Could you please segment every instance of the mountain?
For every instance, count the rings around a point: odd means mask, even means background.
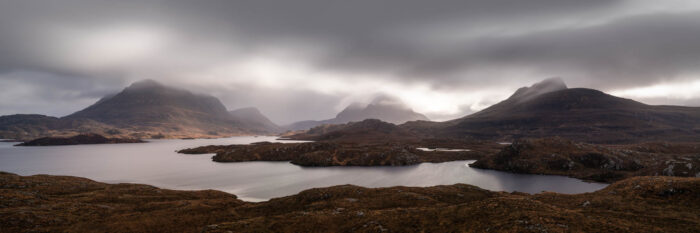
[[[420,139],[416,134],[390,123],[375,119],[367,119],[357,122],[352,122],[344,124],[331,125],[327,124],[312,128],[302,133],[288,136],[289,139],[300,140],[329,141],[356,142],[364,142],[411,141],[416,141]]]
[[[276,124],[271,121],[256,108],[254,107],[247,107],[229,111],[229,114],[232,116],[248,128],[254,129],[259,131],[266,132],[278,133],[283,132],[282,128]]]
[[[406,129],[430,134],[436,137],[493,139],[498,140],[510,140],[518,138],[529,138],[558,136],[583,141],[609,143],[662,140],[671,141],[691,141],[700,139],[700,108],[694,107],[648,105],[628,99],[616,97],[597,90],[582,88],[569,88],[559,79],[549,79],[532,86],[520,89],[507,99],[484,110],[462,118],[440,123],[414,123],[402,125]]]
[[[399,124],[410,121],[415,121],[420,120],[425,121],[429,120],[425,115],[415,112],[403,104],[395,101],[386,101],[386,99],[375,99],[373,102],[365,106],[356,103],[348,106],[344,110],[337,114],[335,118],[319,121],[302,121],[294,123],[285,127],[290,130],[304,130],[326,124],[343,124],[356,121],[362,121],[366,119],[376,119],[395,124]]]
[[[191,93],[191,92],[166,86],[151,80],[145,80],[133,84],[115,95],[105,97],[87,108],[65,117],[65,119],[88,119],[122,128],[129,129],[136,131],[155,132],[163,134],[199,134],[210,135],[247,133],[251,131],[229,114],[225,106],[216,98],[212,96]]]
[[[83,133],[94,133],[106,135],[113,137],[159,138],[164,137],[174,138],[193,137],[216,137],[249,134],[268,134],[280,132],[279,128],[256,110],[246,109],[229,113],[225,106],[216,98],[212,96],[194,93],[184,90],[166,86],[151,80],[145,80],[133,84],[118,93],[105,96],[92,105],[82,110],[61,118],[51,117],[40,115],[13,115],[0,117],[0,137],[24,140],[50,136],[71,136]]]

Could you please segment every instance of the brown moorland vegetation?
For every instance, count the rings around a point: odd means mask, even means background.
[[[217,162],[271,161],[287,161],[302,166],[396,166],[411,165],[426,162],[442,162],[462,160],[472,160],[481,158],[487,154],[496,152],[500,146],[494,143],[490,146],[483,146],[467,151],[448,152],[442,151],[427,151],[419,150],[415,145],[403,143],[381,143],[369,144],[326,142],[288,143],[276,143],[263,142],[246,145],[206,146],[181,150],[178,153],[193,154],[215,153],[213,160]],[[426,145],[438,145],[443,144],[438,142],[426,142]]]
[[[577,178],[605,182],[611,182],[633,176],[653,176],[658,175],[692,177],[700,177],[700,143],[645,143],[625,145],[598,145],[578,142],[561,138],[544,138],[520,140],[504,148],[497,154],[485,157],[471,164],[472,167],[514,172],[519,173],[563,175]]]
[[[295,195],[254,203],[240,201],[233,195],[217,191],[176,191],[135,184],[106,184],[76,177],[38,175],[34,176],[21,176],[0,172],[0,232],[276,232],[698,232],[700,228],[700,178],[662,177],[637,177],[625,179],[596,192],[573,195],[550,193],[534,194],[494,192],[463,184],[422,188],[402,187],[380,188],[365,188],[348,185],[311,189]]]

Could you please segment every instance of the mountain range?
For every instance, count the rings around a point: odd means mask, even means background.
[[[32,114],[23,114],[0,116],[0,138],[7,138],[25,140],[48,136],[67,136],[83,133],[98,133],[116,137],[160,138],[215,137],[249,134],[277,134],[287,130],[307,130],[306,134],[298,135],[292,138],[338,138],[345,140],[380,138],[385,137],[471,139],[510,141],[521,138],[536,138],[556,136],[593,143],[620,143],[644,141],[700,141],[700,107],[694,107],[649,105],[632,100],[613,96],[594,89],[580,88],[569,88],[561,79],[553,78],[519,89],[508,98],[479,112],[460,118],[443,122],[428,121],[427,117],[393,101],[375,101],[367,105],[351,104],[334,118],[320,121],[301,121],[285,127],[277,126],[254,107],[229,111],[217,98],[170,87],[148,80],[135,83],[118,93],[105,96],[94,104],[82,110],[61,118]],[[372,121],[363,121],[367,119],[379,119]]]

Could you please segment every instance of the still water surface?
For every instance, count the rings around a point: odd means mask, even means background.
[[[605,184],[589,183],[576,179],[558,176],[513,174],[504,172],[471,168],[466,165],[474,161],[460,161],[440,163],[425,163],[418,165],[402,167],[323,167],[305,168],[285,162],[263,162],[217,163],[211,161],[211,155],[185,155],[176,153],[175,150],[205,145],[244,144],[261,141],[274,141],[276,137],[235,137],[219,139],[170,140],[152,140],[148,143],[34,147],[13,147],[13,143],[0,143],[0,170],[21,175],[45,174],[78,176],[109,183],[138,183],[152,185],[163,188],[186,190],[214,189],[236,194],[239,198],[249,201],[261,201],[276,197],[291,195],[310,188],[349,184],[371,187],[406,186],[428,186],[464,183],[495,191],[516,191],[534,193],[545,191],[553,191],[563,193],[578,193],[595,191],[606,186]]]

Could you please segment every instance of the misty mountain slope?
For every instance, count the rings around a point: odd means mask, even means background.
[[[465,137],[510,140],[515,138],[559,136],[584,141],[613,143],[635,141],[670,140],[690,141],[700,139],[700,108],[675,106],[658,106],[648,105],[631,100],[617,97],[593,89],[577,88],[562,88],[552,89],[550,85],[534,85],[527,89],[521,89],[509,98],[484,110],[465,117],[446,122],[422,125],[408,124],[403,127],[416,131],[426,131],[438,137]],[[537,93],[524,95],[522,93]]]
[[[420,139],[416,134],[393,124],[376,119],[367,119],[357,122],[351,122],[344,124],[323,125],[312,128],[305,132],[289,136],[289,139],[303,140],[326,141],[361,142],[411,141],[416,141]]]
[[[400,124],[410,121],[423,120],[425,121],[430,120],[424,115],[416,112],[401,103],[389,102],[376,100],[364,107],[358,104],[352,104],[337,114],[335,118],[319,121],[302,121],[286,126],[287,129],[294,130],[304,130],[326,124],[344,124],[349,122],[360,121],[367,119],[376,119],[395,124]]]
[[[247,128],[265,132],[278,133],[283,132],[283,129],[279,126],[271,121],[256,108],[254,107],[248,107],[229,111],[229,114],[235,118],[239,122]]]

